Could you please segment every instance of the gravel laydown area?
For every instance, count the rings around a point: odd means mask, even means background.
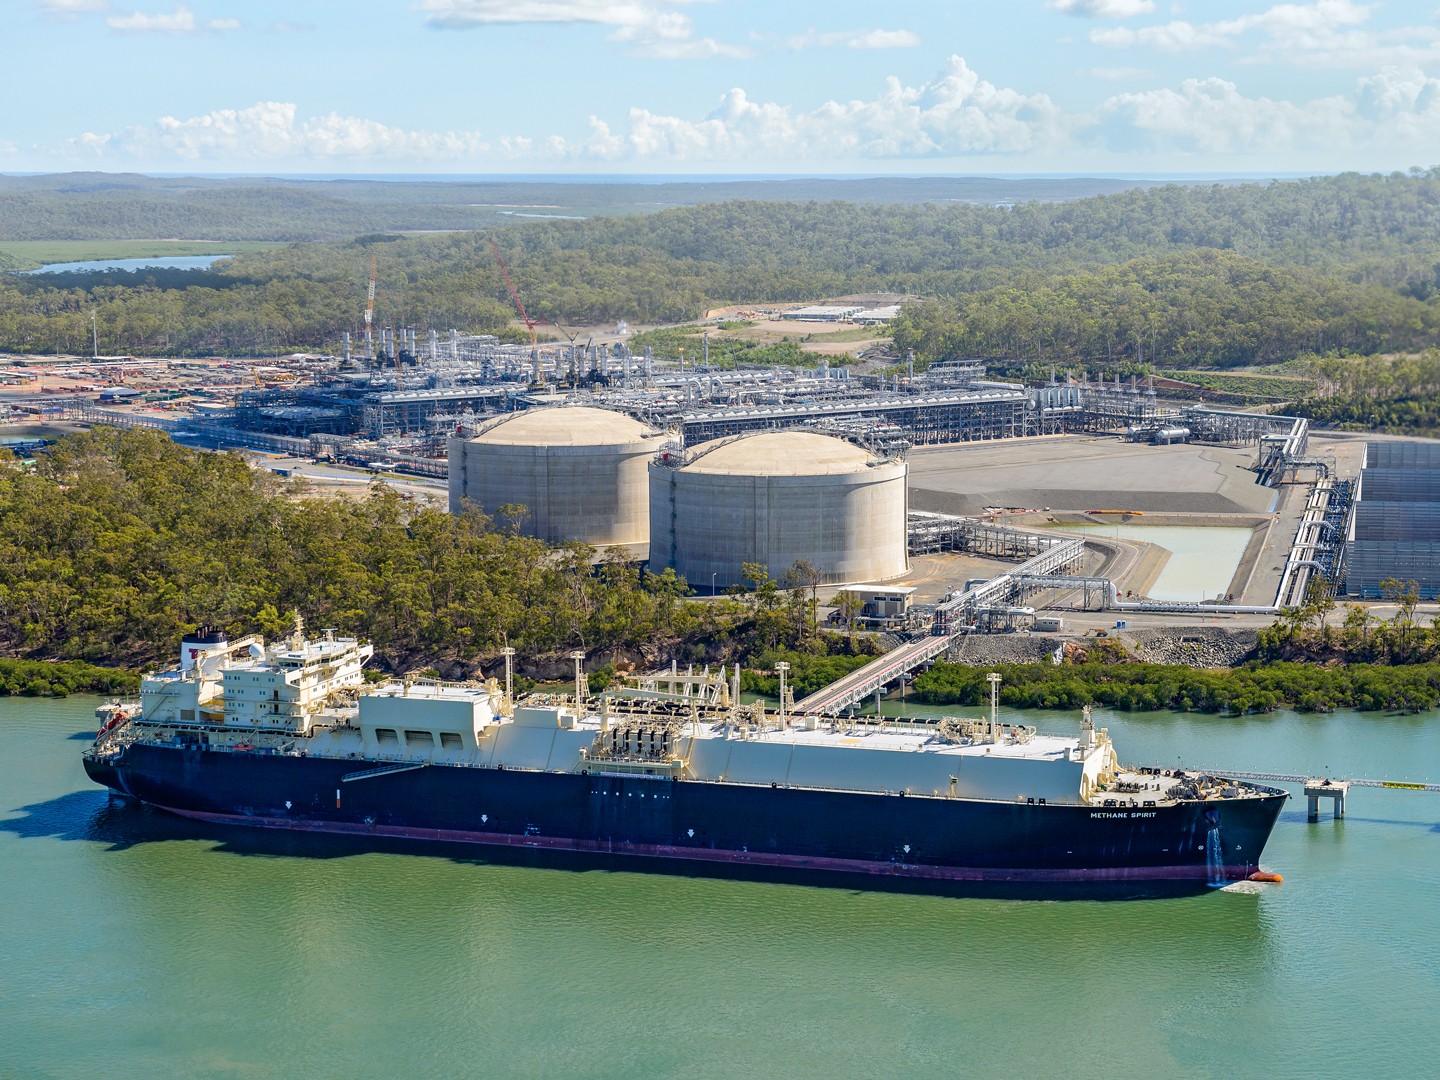
[[[1177,664],[1200,668],[1232,667],[1249,658],[1255,650],[1257,632],[1253,629],[1231,629],[1208,627],[1177,627],[1110,633],[1110,640],[1118,640],[1136,660],[1152,663]],[[1087,639],[1056,635],[1033,635],[1003,634],[971,637],[960,653],[959,661],[973,666],[1008,663],[1024,664],[1049,661],[1061,642],[1072,641],[1084,646]]]

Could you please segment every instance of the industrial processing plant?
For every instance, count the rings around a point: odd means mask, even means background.
[[[1350,537],[1346,580],[1349,594],[1367,598],[1380,598],[1387,592],[1384,582],[1393,581],[1402,586],[1413,583],[1420,598],[1434,598],[1440,595],[1440,442],[1370,442],[1366,444],[1364,464],[1358,484]]]
[[[1312,433],[1305,419],[1163,398],[1149,379],[1056,371],[1037,385],[994,378],[979,358],[856,364],[817,354],[814,367],[711,365],[707,338],[693,357],[632,350],[624,333],[599,343],[503,344],[491,337],[387,329],[360,355],[287,357],[260,362],[69,359],[49,369],[74,384],[9,395],[10,408],[49,419],[162,428],[181,439],[355,470],[421,485],[447,480],[450,510],[477,509],[504,527],[551,542],[580,541],[675,571],[701,593],[744,584],[743,564],[756,563],[777,581],[799,564],[820,584],[890,583],[890,593],[935,600],[956,590],[916,583],[914,556],[969,553],[982,560],[962,575],[998,573],[986,558],[1039,558],[1054,531],[1125,520],[1133,526],[1183,522],[1254,530],[1256,539],[1232,577],[1201,590],[1196,602],[1242,602],[1258,612],[1301,602],[1316,584],[1337,595],[1378,596],[1385,579],[1418,580],[1425,596],[1440,590],[1427,569],[1440,545],[1439,481],[1425,450],[1372,443],[1359,489],[1358,441]],[[974,621],[1016,626],[1006,609],[1031,596],[1033,579],[1075,584],[1041,601],[1108,611],[1147,600],[1153,576],[1093,554],[1138,541],[1090,536],[1089,557],[1028,577],[966,610]]]

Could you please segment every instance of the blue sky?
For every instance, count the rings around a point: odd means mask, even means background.
[[[1249,2],[1243,0],[917,0],[897,4],[728,0],[0,0],[8,85],[0,125],[0,171],[129,170],[160,172],[331,173],[1269,173],[1372,172],[1440,165],[1440,0]]]

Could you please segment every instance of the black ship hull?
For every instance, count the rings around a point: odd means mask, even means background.
[[[1145,881],[1216,885],[1253,874],[1287,794],[1274,789],[1254,797],[1138,808],[1016,804],[615,775],[541,772],[436,764],[408,768],[372,762],[136,743],[111,758],[87,754],[85,766],[93,780],[156,807],[204,821],[369,837],[477,845],[495,852],[569,853],[681,872],[753,877],[937,891],[969,883],[1047,884]]]

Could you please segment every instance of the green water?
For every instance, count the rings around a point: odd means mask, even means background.
[[[1317,1077],[1431,1075],[1440,1056],[1440,824],[1440,795],[1360,789],[1344,822],[1307,825],[1299,797],[1284,815],[1263,861],[1286,876],[1283,886],[1243,886],[1188,899],[1096,903],[925,898],[636,874],[499,867],[432,854],[367,853],[321,840],[204,827],[117,802],[89,784],[78,764],[95,699],[0,702],[0,1077],[907,1077],[1203,1077],[1239,1073]],[[1327,766],[1352,775],[1440,779],[1440,715],[1223,718],[1159,714],[1098,719],[1110,726],[1126,760],[1306,772]],[[1074,727],[1069,716],[1031,720],[1052,731]]]
[[[1153,543],[1169,550],[1171,554],[1148,593],[1151,599],[1163,601],[1203,601],[1225,596],[1252,535],[1251,528],[1138,525],[1132,524],[1066,525],[1067,531],[1091,532],[1100,535],[1141,542]]]

